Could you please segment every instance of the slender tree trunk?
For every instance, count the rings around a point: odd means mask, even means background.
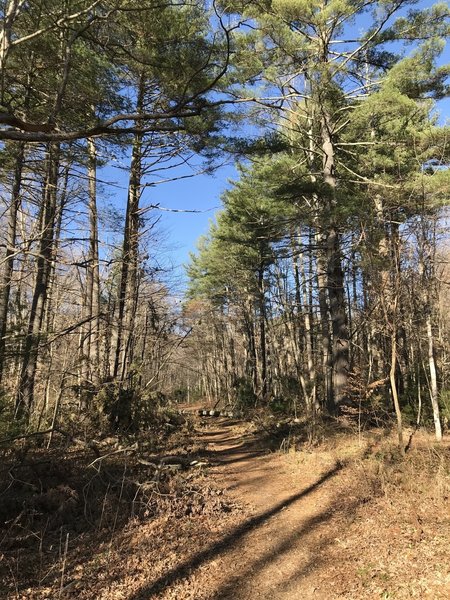
[[[390,332],[390,360],[389,379],[392,399],[396,416],[397,426],[398,443],[400,451],[404,454],[405,448],[403,438],[403,433],[402,416],[398,391],[396,372],[397,372],[397,344],[398,322],[398,311],[400,276],[399,251],[399,240],[391,238],[392,264],[392,272],[391,285],[390,289],[385,289],[381,299],[382,304],[385,317],[386,326]]]
[[[0,29],[0,72],[1,94],[1,104],[5,106],[5,100],[4,95],[7,90],[5,90],[4,75],[5,70],[12,39],[14,22],[21,12],[27,0],[7,0],[4,10],[4,16],[2,20],[2,25]]]
[[[50,268],[46,307],[45,311],[46,331],[49,332],[54,329],[55,316],[56,312],[54,308],[55,299],[58,289],[56,273],[57,258],[62,229],[64,211],[68,198],[67,192],[70,168],[70,163],[65,166],[64,176],[60,185],[60,191],[57,206],[55,210],[55,224],[54,241],[52,251],[52,258]]]
[[[16,249],[17,219],[20,206],[20,194],[24,161],[24,153],[25,147],[23,143],[19,143],[14,146],[15,160],[12,190],[8,217],[6,243],[6,251],[4,261],[4,266],[1,279],[0,298],[0,383],[2,382],[5,358],[5,350],[8,313],[12,279]]]
[[[404,451],[402,417],[398,394],[396,376],[397,354],[397,331],[394,324],[391,339],[391,351],[390,370],[389,377],[393,402],[397,421],[397,430],[399,450],[403,453]],[[396,318],[395,311],[392,317]]]
[[[331,413],[335,408],[334,399],[334,385],[332,365],[332,339],[330,335],[330,319],[329,304],[327,295],[326,268],[323,253],[323,246],[322,225],[320,216],[323,211],[319,196],[314,194],[313,199],[316,215],[314,219],[314,232],[311,230],[310,241],[315,241],[316,249],[316,276],[320,317],[320,341],[322,360],[322,373],[324,397],[324,403]],[[317,107],[313,101],[309,107],[309,147],[306,153],[311,182],[315,184],[318,180],[315,174],[320,169],[316,164],[317,159],[315,154],[316,146],[314,138],[314,128],[317,118],[316,111]],[[332,190],[337,184],[334,179],[334,166],[329,173],[333,180]],[[325,174],[326,156],[324,152],[322,169]],[[322,141],[323,145],[325,141],[325,133],[324,132]],[[321,125],[325,126],[322,118]],[[311,85],[309,79],[307,85]],[[328,142],[331,143],[331,137]]]
[[[435,429],[435,437],[438,442],[442,442],[442,431],[440,419],[440,415],[438,397],[437,374],[434,353],[434,340],[432,330],[431,318],[430,311],[427,311],[426,324],[428,344],[428,363],[430,374],[430,395],[433,412],[433,416]]]
[[[267,400],[268,389],[267,353],[266,324],[267,320],[266,309],[266,305],[264,285],[264,268],[261,266],[258,273],[258,287],[259,319],[260,355],[260,374],[261,380],[260,397],[263,402]]]
[[[338,408],[347,396],[349,364],[349,342],[347,316],[345,302],[344,274],[342,269],[339,242],[339,236],[336,228],[331,227],[327,233],[327,256],[328,260],[327,281],[333,338],[332,346],[333,392],[334,407]]]
[[[250,295],[246,299],[244,309],[244,317],[245,331],[247,339],[247,346],[246,374],[251,380],[254,395],[257,396],[258,392],[258,358],[256,348],[254,321],[252,317],[252,299]]]
[[[60,148],[58,144],[49,144],[47,151],[47,171],[43,191],[42,220],[42,230],[40,236],[36,278],[34,288],[24,349],[18,394],[16,401],[16,414],[19,418],[25,414],[29,417],[33,409],[35,380],[39,346],[45,312],[51,273],[51,267],[53,255],[57,194],[58,175]]]
[[[95,141],[91,138],[87,139],[88,149],[88,182],[89,204],[89,225],[90,229],[89,238],[89,246],[87,272],[87,300],[89,317],[86,353],[89,358],[90,370],[90,378],[93,385],[98,386],[100,379],[100,282],[99,259],[98,223],[97,204],[97,157]]]
[[[304,314],[304,321],[305,341],[307,361],[308,371],[308,376],[310,384],[310,391],[309,389],[310,400],[309,404],[310,410],[317,410],[318,408],[316,394],[316,375],[314,363],[312,343],[312,324],[310,307],[308,307],[308,297],[303,254],[301,252],[298,258],[299,266],[302,282],[302,291]]]
[[[442,429],[440,416],[438,386],[432,321],[433,309],[433,298],[435,289],[434,266],[435,261],[434,252],[431,248],[431,243],[427,237],[428,222],[422,214],[421,223],[421,229],[419,237],[419,274],[423,291],[423,309],[425,313],[425,323],[428,346],[429,390],[433,413],[433,417],[435,429],[435,437],[438,442],[442,441]],[[433,239],[435,236],[433,227]]]
[[[302,333],[301,333],[304,343],[304,350],[306,354],[307,367],[309,386],[307,386],[302,373],[299,371],[300,382],[305,394],[307,414],[310,414],[319,407],[316,404],[316,375],[314,363],[312,344],[312,326],[311,309],[309,301],[306,278],[303,251],[300,231],[296,236],[292,233],[291,238],[291,244],[293,252],[293,259],[295,290],[297,309],[297,320],[301,314]],[[301,369],[302,365],[297,365]]]
[[[330,116],[324,106],[322,109],[321,130],[323,161],[323,179],[328,188],[330,198],[327,203],[327,210],[331,216],[325,236],[327,263],[327,283],[333,339],[332,344],[333,392],[333,404],[332,409],[336,410],[345,399],[347,395],[349,363],[349,337],[345,297],[344,274],[342,267],[339,232],[333,215],[336,201],[335,196],[337,183],[335,172],[335,150],[331,135],[332,128]]]
[[[316,274],[318,294],[321,329],[321,341],[322,367],[325,397],[325,404],[330,411],[334,411],[333,392],[333,381],[332,372],[331,353],[330,319],[325,272],[325,266],[321,251],[322,240],[318,230],[315,237],[318,249],[316,259]]]
[[[120,377],[122,383],[126,376],[127,366],[129,359],[130,338],[133,334],[134,322],[134,312],[133,308],[136,302],[139,235],[139,205],[141,190],[142,164],[142,134],[136,133],[134,139],[132,153],[125,225],[122,255],[122,265],[118,304],[117,331],[117,340],[114,365],[114,378]],[[141,112],[143,106],[145,82],[144,76],[142,76],[139,85],[137,103],[137,113]]]

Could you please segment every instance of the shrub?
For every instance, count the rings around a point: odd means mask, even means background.
[[[256,402],[256,398],[251,381],[247,378],[242,377],[237,379],[235,384],[236,406],[237,408],[242,410],[250,408],[255,406]]]

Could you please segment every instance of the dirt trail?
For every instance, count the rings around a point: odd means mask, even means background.
[[[450,443],[437,448],[424,436],[405,458],[396,453],[395,438],[382,440],[375,430],[359,436],[352,430],[329,426],[323,442],[313,450],[303,447],[294,453],[269,452],[268,445],[274,443],[274,436],[266,436],[249,423],[214,418],[195,421],[195,440],[190,427],[173,438],[167,449],[208,463],[205,469],[171,470],[143,499],[148,514],[124,522],[123,529],[114,530],[119,507],[109,503],[108,492],[103,499],[105,528],[71,533],[68,555],[61,552],[62,531],[59,537],[59,561],[48,549],[49,560],[41,565],[33,548],[24,556],[12,551],[2,571],[14,579],[7,579],[9,592],[3,596],[0,574],[0,598],[23,600],[45,600],[56,597],[71,600],[312,600],[448,600],[450,596],[449,541],[450,537]],[[126,472],[129,478],[134,476],[132,463]]]
[[[251,435],[238,435],[234,423],[222,419],[204,433],[201,439],[206,442],[209,459],[215,466],[209,471],[217,484],[222,485],[235,500],[249,507],[252,516],[238,536],[233,538],[212,566],[219,576],[220,584],[212,597],[216,599],[300,599],[330,597],[328,592],[321,592],[315,571],[320,562],[322,549],[330,534],[330,520],[335,492],[331,483],[335,474],[341,469],[337,464],[319,465],[317,470],[300,469],[288,461],[285,456],[265,451]]]
[[[198,432],[198,441],[206,447],[204,454],[211,465],[208,469],[208,478],[214,487],[223,489],[227,500],[231,499],[243,509],[239,518],[228,527],[212,534],[212,541],[206,546],[198,539],[198,552],[190,552],[170,570],[141,588],[126,600],[147,600],[151,598],[206,600],[301,600],[343,597],[332,594],[332,583],[324,581],[324,567],[332,577],[332,570],[327,570],[328,546],[338,528],[339,512],[336,508],[337,494],[334,483],[341,468],[330,456],[328,460],[315,460],[313,453],[303,464],[300,454],[288,456],[268,451],[260,437],[248,432],[248,425],[220,418],[210,420],[206,428]],[[190,547],[195,548],[195,534]]]
[[[205,449],[203,453],[210,463],[205,480],[215,488],[223,488],[225,501],[232,499],[242,510],[217,517],[217,522],[192,521],[192,535],[186,539],[186,531],[172,531],[178,547],[170,563],[156,564],[152,572],[143,568],[147,582],[135,592],[125,596],[127,600],[149,600],[155,598],[166,600],[330,600],[421,599],[435,600],[450,598],[450,575],[448,571],[448,536],[450,525],[444,507],[433,513],[436,498],[426,501],[422,489],[420,496],[394,492],[387,496],[380,492],[379,478],[372,476],[370,470],[373,461],[367,461],[356,437],[347,436],[335,447],[322,446],[319,451],[302,451],[289,455],[269,452],[261,437],[250,432],[247,424],[212,418],[196,436]],[[427,557],[435,558],[432,569]],[[405,482],[411,481],[405,470]],[[405,465],[400,464],[399,477]],[[167,541],[162,547],[167,554]]]

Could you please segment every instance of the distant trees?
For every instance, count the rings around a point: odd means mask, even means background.
[[[288,401],[302,391],[309,410],[308,389],[331,411],[353,398],[373,397],[388,386],[397,416],[401,436],[401,405],[413,400],[413,389],[427,381],[435,415],[436,437],[441,437],[437,412],[433,344],[423,347],[423,340],[411,340],[413,321],[425,332],[430,306],[405,304],[405,260],[414,273],[423,273],[423,265],[413,249],[410,233],[424,216],[438,218],[440,201],[448,186],[448,159],[442,145],[432,140],[447,138],[448,128],[437,126],[431,115],[433,100],[447,94],[449,68],[435,65],[443,46],[437,36],[448,34],[448,8],[441,5],[397,15],[413,3],[408,2],[366,3],[322,2],[275,2],[265,5],[250,3],[232,6],[255,23],[250,34],[242,34],[240,59],[266,86],[265,112],[272,105],[278,117],[265,116],[277,125],[282,154],[271,154],[272,169],[259,193],[282,216],[287,202],[291,213],[278,239],[291,239],[292,270],[286,271],[285,253],[279,251],[263,283],[272,300],[266,301],[266,330],[277,330],[281,320],[300,321],[298,329],[315,333],[302,336],[298,353],[301,362],[296,385],[285,397]],[[203,274],[190,270],[194,297],[200,281],[216,271],[217,262],[209,262],[211,249],[224,238],[223,223],[234,218],[225,197],[225,210],[211,234],[211,241],[194,262],[204,261]],[[269,333],[270,381],[294,374],[290,366],[277,364],[280,354],[275,333]],[[418,44],[410,56],[404,58],[388,50],[390,41]],[[354,19],[369,14],[373,23],[363,35],[355,35]],[[431,356],[426,380],[424,371],[418,376],[414,356],[425,356]],[[266,232],[257,238],[268,245],[267,257],[280,245]],[[260,51],[252,62],[246,49],[251,44]],[[247,226],[251,229],[258,220],[247,211]],[[240,269],[245,269],[245,243],[241,252]],[[259,334],[260,353],[266,335]],[[253,172],[259,171],[256,158]],[[286,272],[284,279],[275,274]]]
[[[426,410],[415,402],[428,394],[437,437],[441,436],[441,408],[448,382],[440,239],[442,208],[448,204],[448,127],[438,125],[433,112],[436,101],[448,94],[449,67],[439,65],[443,37],[448,36],[448,6],[441,4],[421,10],[411,1],[278,0],[222,3],[118,0],[39,1],[5,0],[0,7],[0,97],[1,181],[0,378],[5,404],[21,423],[56,423],[62,412],[86,416],[102,405],[114,426],[131,424],[147,394],[170,391],[176,395],[272,406],[313,417],[320,411],[338,412],[345,403],[369,402],[380,411],[395,409],[400,437],[405,413]],[[142,197],[158,171],[169,170],[199,154],[208,162],[222,148],[240,151],[239,178],[223,196],[224,207],[190,264],[188,300],[181,314],[172,304],[168,288],[158,278],[151,263],[153,221]],[[106,240],[102,211],[102,176],[115,153],[127,162],[128,182],[123,198],[124,219],[115,226],[116,237]],[[263,135],[255,142],[232,139],[225,125],[245,119]]]
[[[219,17],[203,3],[141,3],[130,0],[62,2],[8,0],[2,4],[0,32],[0,139],[5,140],[2,150],[3,255],[0,297],[0,377],[7,402],[15,404],[15,417],[31,424],[57,419],[62,402],[85,413],[93,408],[93,401],[106,385],[114,389],[111,412],[118,418],[121,399],[131,397],[140,385],[150,392],[158,388],[168,349],[178,343],[173,331],[175,315],[168,316],[148,256],[144,243],[153,226],[140,200],[152,174],[184,163],[190,155],[209,151],[210,142],[219,129],[220,111],[207,94],[218,91],[229,61],[229,33]],[[108,154],[120,154],[130,162],[125,215],[121,240],[113,250],[104,246],[99,205],[99,170],[108,165]],[[167,348],[160,356],[156,350],[161,343]],[[155,384],[141,382],[146,373]]]

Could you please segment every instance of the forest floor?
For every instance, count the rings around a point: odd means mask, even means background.
[[[289,446],[281,433],[276,441],[257,425],[223,418],[196,418],[189,448],[179,438],[178,445],[200,461],[195,473],[173,475],[170,489],[157,488],[162,510],[129,519],[119,528],[116,514],[113,528],[114,505],[109,511],[106,493],[103,500],[104,525],[91,532],[81,531],[66,535],[62,526],[59,536],[40,542],[39,551],[11,546],[0,556],[8,591],[4,598],[37,599],[54,598],[146,600],[152,598],[180,600],[294,600],[347,598],[352,599],[446,599],[450,597],[450,447],[447,440],[438,450],[426,434],[417,433],[405,458],[399,455],[391,438],[379,429],[359,436],[339,428],[314,448],[305,444],[295,452],[278,451]],[[180,485],[177,501],[173,501],[174,480]],[[53,567],[46,559],[53,547]]]

